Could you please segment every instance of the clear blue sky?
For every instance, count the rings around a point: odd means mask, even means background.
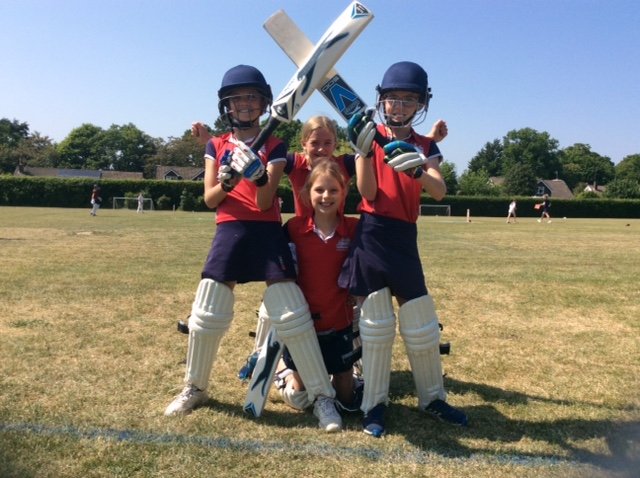
[[[469,160],[488,142],[504,136],[510,130],[528,127],[547,132],[564,148],[578,142],[589,144],[592,150],[619,163],[626,155],[640,153],[640,2],[633,0],[466,0],[437,2],[430,0],[364,0],[376,17],[337,64],[337,68],[370,104],[375,101],[375,89],[388,65],[400,60],[413,60],[426,68],[434,94],[427,122],[418,128],[425,131],[435,118],[447,119],[450,135],[441,145],[445,158],[455,164],[459,175],[466,169]],[[0,0],[0,116],[29,123],[30,128],[59,142],[83,122],[103,127],[131,123],[153,137],[180,136],[194,119],[213,124],[217,115],[217,90],[224,71],[242,62],[260,67],[277,95],[294,72],[293,65],[261,26],[273,12],[283,8],[315,43],[349,1],[257,0]],[[314,114],[336,115],[317,92],[299,113],[301,121]]]

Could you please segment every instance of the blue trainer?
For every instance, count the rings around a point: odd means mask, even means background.
[[[249,380],[252,375],[256,365],[259,353],[260,352],[256,351],[249,356],[246,361],[245,365],[239,370],[238,374],[238,378],[242,380]]]
[[[383,436],[385,432],[384,423],[384,414],[387,407],[381,403],[377,405],[367,413],[365,415],[363,419],[363,432],[376,438],[379,438]]]
[[[467,416],[461,411],[451,406],[441,399],[436,399],[429,404],[425,409],[426,412],[433,417],[441,421],[449,423],[454,425],[466,427],[468,423]]]

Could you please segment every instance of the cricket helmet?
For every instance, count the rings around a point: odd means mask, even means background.
[[[228,109],[229,105],[228,98],[231,91],[238,88],[254,88],[264,97],[265,101],[263,113],[267,111],[273,100],[273,94],[270,86],[266,81],[263,75],[257,68],[247,65],[237,65],[226,72],[223,76],[220,89],[218,91],[218,96],[219,100],[218,107],[220,115],[232,125],[241,127],[247,125],[240,125],[230,118]]]
[[[418,94],[419,101],[423,106],[417,110],[413,116],[405,124],[413,122],[413,124],[423,121],[428,109],[429,101],[432,96],[430,88],[428,84],[428,76],[425,70],[419,65],[413,62],[407,61],[403,61],[394,64],[389,67],[384,74],[382,81],[376,88],[378,95],[378,105],[379,111],[381,106],[380,101],[386,93],[393,91],[408,91]],[[380,113],[384,116],[383,112]]]

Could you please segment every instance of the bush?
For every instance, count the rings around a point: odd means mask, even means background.
[[[173,207],[173,202],[171,198],[165,195],[161,195],[156,202],[156,206],[158,210],[171,210]]]

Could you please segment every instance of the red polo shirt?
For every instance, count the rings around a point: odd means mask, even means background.
[[[333,235],[325,240],[315,232],[313,217],[295,217],[289,220],[285,225],[290,241],[295,244],[299,271],[298,276],[298,283],[309,305],[314,321],[315,331],[341,330],[350,326],[353,320],[353,306],[348,299],[349,295],[348,290],[338,287],[337,280],[343,263],[346,258],[351,240],[354,236],[358,220],[357,218],[341,216],[340,222]]]

